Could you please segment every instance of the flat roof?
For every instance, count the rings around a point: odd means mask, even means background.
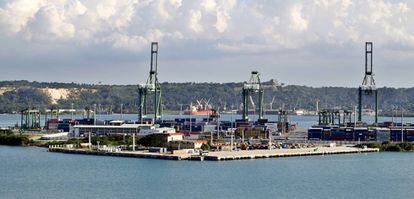
[[[137,128],[145,126],[152,126],[154,125],[146,124],[124,124],[119,126],[103,125],[75,125],[74,128],[120,128],[118,129],[127,128]]]

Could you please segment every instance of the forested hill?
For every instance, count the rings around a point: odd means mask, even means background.
[[[22,81],[4,81],[0,83],[0,113],[8,113],[30,107],[35,107],[41,109],[54,107],[63,108],[70,108],[73,102],[75,108],[81,108],[90,107],[94,104],[98,105],[103,109],[109,109],[110,106],[114,112],[118,112],[122,103],[125,111],[123,112],[137,113],[138,93],[138,89],[137,85],[98,85],[67,83],[45,83]],[[271,80],[264,83],[265,93],[264,103],[266,110],[270,108],[273,99],[273,108],[279,108],[282,104],[289,109],[301,109],[315,110],[316,102],[319,99],[321,108],[351,108],[357,104],[357,88],[331,87],[325,87],[317,88],[305,86],[289,85],[280,85]],[[217,108],[224,109],[239,108],[242,100],[241,91],[243,83],[162,83],[162,102],[166,110],[180,110],[180,103],[184,107],[197,100],[202,99],[210,100],[210,103]],[[379,94],[380,108],[383,114],[390,113],[393,107],[402,105],[409,113],[414,113],[414,88],[405,88],[401,89],[389,88],[379,88]],[[368,108],[372,108],[373,104],[366,103]]]

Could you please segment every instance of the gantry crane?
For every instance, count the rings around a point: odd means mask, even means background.
[[[21,130],[40,130],[41,128],[40,119],[41,115],[40,110],[34,109],[25,109],[21,111]]]
[[[143,117],[147,115],[147,97],[151,95],[152,93],[153,97],[153,102],[154,122],[160,117],[161,95],[161,89],[160,84],[158,80],[157,73],[158,65],[157,67],[158,53],[158,42],[152,42],[151,45],[151,54],[150,69],[149,76],[145,84],[143,84],[139,85],[139,119],[142,124],[143,120]]]
[[[363,95],[370,96],[374,95],[375,99],[375,123],[378,123],[378,91],[376,87],[374,79],[373,66],[373,43],[371,42],[366,42],[365,47],[365,76],[363,80],[362,84],[359,88],[358,103],[358,121],[362,121],[362,97]]]
[[[243,108],[243,120],[248,120],[248,100],[251,96],[253,94],[258,94],[259,98],[259,104],[258,102],[259,110],[259,119],[263,119],[263,96],[264,92],[260,81],[260,76],[259,72],[255,71],[252,71],[251,74],[250,78],[248,82],[244,82],[242,93],[243,95],[243,102],[242,100]]]

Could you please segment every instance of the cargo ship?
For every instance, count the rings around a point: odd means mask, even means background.
[[[197,100],[197,105],[195,106],[191,103],[189,107],[185,110],[183,112],[184,115],[214,115],[215,113],[215,112],[212,108],[208,101],[201,99],[203,100]]]

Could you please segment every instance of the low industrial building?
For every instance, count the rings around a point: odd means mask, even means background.
[[[209,142],[206,140],[181,140],[177,141],[173,141],[169,142],[169,148],[174,150],[187,149],[200,149],[203,144]]]
[[[169,133],[171,134],[166,134],[166,138],[167,142],[176,141],[184,140],[183,139],[184,134],[182,133]]]
[[[163,133],[175,133],[175,128],[164,127],[160,128],[160,127],[156,125],[144,124],[123,124],[118,126],[114,125],[75,125],[72,130],[70,134],[71,137],[75,137],[88,135],[90,133],[94,135],[104,135],[119,134],[123,134],[130,135],[135,134],[139,136],[144,136],[152,134]]]

